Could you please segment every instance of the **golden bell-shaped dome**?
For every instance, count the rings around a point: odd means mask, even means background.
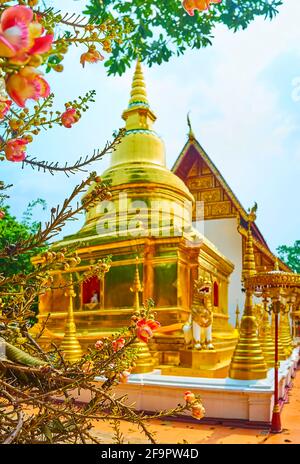
[[[109,240],[109,234],[104,230],[99,231],[99,224],[107,210],[112,211],[115,218],[111,220],[113,230],[126,229],[125,221],[123,212],[126,211],[126,218],[134,214],[132,205],[137,201],[143,202],[148,211],[144,213],[144,218],[147,223],[146,215],[153,213],[153,206],[168,211],[179,211],[174,213],[175,218],[173,223],[178,224],[182,222],[183,210],[187,203],[191,204],[194,200],[192,195],[182,180],[166,167],[166,160],[164,143],[153,129],[153,124],[157,118],[150,107],[147,97],[145,82],[141,65],[138,60],[134,74],[129,104],[122,116],[125,121],[125,134],[116,148],[111,155],[109,167],[101,176],[104,181],[109,183],[112,196],[109,206],[104,208],[102,204],[94,206],[87,212],[85,224],[78,235],[89,236],[98,242]],[[120,194],[126,194],[126,204],[120,202]],[[160,224],[167,223],[167,212],[166,219],[159,219]],[[126,239],[126,233],[121,236]]]

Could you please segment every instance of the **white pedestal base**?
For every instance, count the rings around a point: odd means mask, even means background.
[[[273,406],[274,376],[274,369],[270,369],[266,379],[260,380],[234,380],[229,378],[221,379],[214,379],[190,377],[161,375],[159,370],[149,374],[139,374],[131,375],[127,384],[119,384],[116,389],[117,395],[128,395],[128,404],[135,403],[136,409],[151,412],[174,408],[179,403],[183,404],[184,391],[190,390],[201,396],[206,412],[206,418],[229,419],[269,423],[271,419]],[[279,373],[279,391],[280,397],[284,398],[286,387],[290,385],[293,376],[299,359],[299,348],[296,348],[289,359],[281,362]],[[89,401],[83,391],[78,400],[83,401]],[[100,378],[96,380],[103,381]]]

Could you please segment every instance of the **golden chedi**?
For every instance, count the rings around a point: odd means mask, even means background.
[[[193,293],[193,281],[206,274],[212,282],[213,290],[211,297],[213,314],[212,336],[216,354],[218,349],[225,346],[228,366],[236,341],[236,333],[229,323],[228,306],[228,282],[234,266],[215,246],[193,227],[192,216],[194,197],[181,179],[167,168],[164,144],[154,129],[156,117],[149,105],[142,68],[138,61],[134,74],[129,104],[122,116],[125,122],[125,134],[111,155],[109,167],[100,177],[110,186],[111,200],[101,201],[87,211],[83,227],[78,232],[64,238],[52,246],[55,251],[65,247],[75,248],[82,262],[67,272],[53,273],[56,289],[42,296],[39,305],[39,322],[43,322],[50,312],[47,335],[43,339],[44,344],[62,341],[69,302],[61,288],[68,279],[68,274],[72,274],[77,295],[73,299],[77,336],[83,350],[102,337],[109,336],[129,324],[133,312],[132,295],[129,290],[135,278],[137,265],[142,289],[139,293],[142,303],[151,298],[154,302],[161,330],[156,332],[149,346],[154,365],[166,368],[179,365],[180,359],[180,350],[184,348],[184,336],[182,328],[190,316]],[[82,274],[94,263],[109,255],[112,261],[110,270],[103,276],[95,276],[82,282]],[[91,185],[86,195],[95,187]]]
[[[231,361],[229,373],[230,378],[242,380],[259,379],[265,378],[267,373],[267,366],[263,354],[258,336],[258,324],[253,309],[253,297],[252,292],[246,289],[245,305],[240,327],[239,339]],[[256,270],[251,229],[251,224],[256,218],[255,212],[256,208],[253,208],[249,215],[248,228],[242,278],[245,284],[246,279],[256,274]]]

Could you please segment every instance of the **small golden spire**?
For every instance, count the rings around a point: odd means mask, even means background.
[[[143,291],[143,286],[141,285],[139,272],[138,267],[138,262],[139,258],[137,256],[136,258],[136,264],[135,275],[133,285],[130,289],[131,292],[134,293],[134,307],[135,311],[139,311],[140,307],[139,300],[139,293],[142,293]]]
[[[187,122],[189,129],[188,135],[189,139],[190,140],[194,140],[195,138],[191,123],[190,118],[190,111],[187,115]]]
[[[242,380],[257,379],[262,379],[266,377],[267,373],[267,365],[265,361],[258,336],[258,327],[256,318],[253,311],[253,298],[252,293],[246,286],[246,290],[244,310],[240,325],[239,338],[231,361],[229,373],[230,378]],[[244,259],[242,277],[244,284],[248,277],[256,274],[255,260],[254,256],[253,243],[251,228],[251,224],[255,221],[256,217],[257,203],[248,214],[248,231]]]
[[[148,344],[137,338],[132,345],[132,347],[138,350],[138,356],[135,361],[136,365],[132,372],[135,374],[141,374],[148,373],[153,371],[153,361],[152,356],[149,349]],[[141,285],[138,267],[138,257],[136,257],[136,264],[135,275],[133,285],[130,290],[134,295],[134,305],[135,315],[140,314],[139,293],[143,292],[143,286]]]
[[[243,281],[249,277],[250,277],[256,274],[255,256],[254,254],[253,241],[252,232],[251,228],[252,224],[256,218],[256,216],[253,211],[255,207],[253,207],[248,217],[248,227],[246,243],[244,256],[243,265],[242,277]]]
[[[147,98],[146,87],[142,68],[141,64],[139,59],[138,58],[136,65],[135,73],[134,73],[131,92],[131,97],[129,103],[129,107],[133,105],[140,104],[146,105],[149,106],[148,100]]]
[[[65,331],[63,340],[60,346],[60,348],[64,355],[64,360],[71,362],[75,362],[79,361],[82,356],[82,350],[76,334],[76,327],[74,318],[73,303],[73,299],[76,295],[74,291],[72,276],[70,273],[70,283],[65,295],[69,297],[69,304],[67,318],[65,326]]]
[[[274,264],[274,271],[280,271],[278,259],[277,257]]]
[[[122,117],[126,122],[126,130],[130,131],[135,130],[152,130],[152,126],[156,119],[156,116],[150,108],[147,97],[145,81],[140,61],[138,59],[136,66],[135,72],[134,73],[131,91],[131,95],[128,107],[123,113]]]

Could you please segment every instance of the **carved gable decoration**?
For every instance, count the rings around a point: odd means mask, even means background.
[[[175,172],[185,183],[194,196],[195,200],[204,202],[204,215],[205,219],[213,219],[235,217],[236,215],[236,209],[226,192],[211,169],[201,156],[201,154],[192,144],[188,149],[184,160]]]

